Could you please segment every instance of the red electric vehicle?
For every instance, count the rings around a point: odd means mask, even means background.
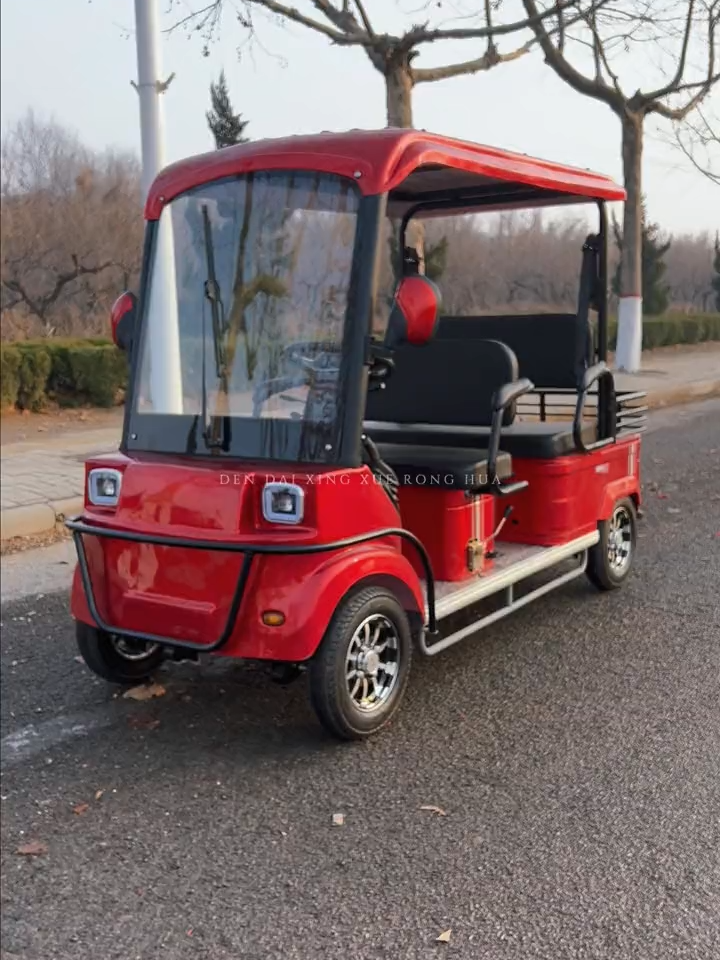
[[[624,200],[624,190],[601,175],[417,131],[386,129],[248,143],[179,162],[160,173],[147,197],[144,260],[139,298],[124,293],[112,312],[114,340],[129,353],[131,372],[120,451],[89,459],[83,515],[68,521],[79,554],[71,598],[80,651],[91,670],[114,683],[136,683],[150,676],[168,654],[182,659],[206,653],[268,662],[281,680],[307,670],[312,701],[322,725],[339,738],[358,739],[376,732],[394,715],[406,690],[413,652],[431,657],[583,573],[602,591],[621,587],[633,566],[640,501],[640,444],[646,416],[642,394],[617,392],[607,361],[608,240],[606,203]],[[410,252],[406,231],[419,218],[562,204],[585,204],[599,225],[578,251],[579,301],[574,313],[513,316],[443,317],[438,291]],[[390,223],[397,237],[394,294],[385,300],[378,291]]]

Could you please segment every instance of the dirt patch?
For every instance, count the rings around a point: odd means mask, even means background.
[[[45,547],[64,540],[69,540],[72,535],[68,529],[64,526],[56,529],[47,531],[40,534],[14,538],[0,542],[0,556],[5,556],[14,554],[41,547]]]
[[[0,420],[1,440],[2,445],[10,444],[25,440],[34,440],[46,433],[54,438],[67,433],[76,433],[85,429],[91,430],[106,427],[116,427],[120,431],[123,420],[123,407],[108,409],[89,408],[53,409],[39,413],[4,411]]]

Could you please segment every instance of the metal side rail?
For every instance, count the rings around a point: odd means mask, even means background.
[[[299,544],[256,544],[154,535],[91,524],[78,517],[65,520],[65,526],[72,531],[82,582],[90,612],[98,627],[105,632],[170,647],[208,653],[221,649],[232,636],[255,555],[296,555],[324,553],[389,537],[400,537],[412,543],[418,552],[425,570],[427,600],[426,605],[427,629],[432,635],[436,630],[435,582],[429,557],[420,540],[409,531],[399,528],[387,528],[329,543]],[[99,611],[92,585],[83,538],[88,535],[146,544],[242,554],[243,559],[224,628],[219,638],[211,643],[201,643],[125,629],[106,622]]]
[[[429,630],[421,634],[419,642],[420,652],[426,656],[434,656],[470,635],[499,620],[551,591],[584,574],[587,566],[588,550],[600,540],[598,530],[563,545],[549,547],[527,559],[519,561],[459,589],[436,603],[436,616],[439,621],[450,615],[500,593],[504,593],[504,605],[499,609],[478,619],[443,638],[428,643]],[[514,585],[574,557],[578,557],[578,563],[571,571],[566,571],[520,598],[514,596]],[[441,634],[441,627],[434,636]]]

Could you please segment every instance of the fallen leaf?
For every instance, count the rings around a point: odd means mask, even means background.
[[[336,826],[340,826],[344,825],[344,815],[341,813],[334,813],[333,816],[333,824]]]
[[[440,934],[436,939],[437,942],[444,942],[446,943],[450,941],[451,935],[451,929],[448,929]]]
[[[31,841],[18,847],[17,854],[27,856],[38,856],[47,853],[48,849],[45,843],[38,841]]]
[[[440,816],[447,816],[446,811],[439,807],[431,805],[422,805],[420,808],[421,810],[435,813]]]
[[[99,789],[95,794],[95,799],[96,801],[100,800],[103,795],[105,791],[103,789]]]
[[[81,815],[86,812],[89,808],[89,804],[85,802],[82,802],[77,804],[77,805],[73,807],[73,812],[78,815]]]
[[[123,698],[139,701],[144,701],[165,695],[166,689],[162,685],[153,683],[148,685],[142,684],[128,690],[123,694]]]
[[[128,719],[129,726],[134,729],[149,729],[147,730],[156,729],[160,724],[160,720],[155,718],[144,716],[133,716]]]

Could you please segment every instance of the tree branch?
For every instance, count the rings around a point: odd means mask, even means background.
[[[715,41],[719,18],[716,9],[720,4],[718,0],[714,0],[709,9],[708,32],[708,68],[705,80],[694,83],[676,84],[673,89],[662,88],[661,96],[697,89],[696,93],[681,107],[672,108],[656,99],[649,101],[649,95],[645,99],[644,105],[648,113],[655,113],[667,119],[674,121],[679,121],[683,119],[704,100],[712,88],[720,79],[720,71],[716,72],[716,50]],[[682,59],[684,63],[684,55],[687,32],[684,38]],[[684,69],[683,65],[683,71],[676,74],[676,78],[682,79]]]
[[[245,0],[245,3],[262,7],[270,12],[306,27],[324,35],[338,45],[349,45],[372,46],[376,41],[375,37],[360,29],[352,14],[347,15],[342,11],[334,7],[326,0],[313,0],[313,5],[334,24],[339,17],[346,23],[347,27],[334,28],[305,15],[295,8],[287,6],[274,0]],[[216,0],[218,4],[223,0]]]
[[[523,4],[538,41],[544,54],[545,60],[566,83],[581,94],[605,103],[618,114],[623,110],[624,100],[618,89],[611,88],[602,78],[591,80],[575,68],[567,59],[559,47],[555,45],[540,16],[535,0],[523,0]]]
[[[508,54],[499,54],[495,48],[490,49],[482,56],[476,59],[441,67],[416,69],[413,70],[413,79],[415,83],[431,82],[485,71],[500,63],[510,62],[520,58],[531,50],[534,43],[531,41],[520,48]]]
[[[48,311],[58,299],[66,286],[83,275],[95,275],[110,267],[119,265],[113,261],[109,260],[92,267],[85,266],[79,262],[77,256],[73,254],[71,258],[73,262],[73,269],[57,275],[53,287],[47,294],[36,297],[29,293],[22,282],[16,278],[2,278],[2,284],[9,290],[17,295],[40,320],[44,323]]]
[[[685,26],[681,51],[676,72],[672,80],[667,84],[650,93],[643,95],[643,98],[646,102],[655,101],[667,96],[672,93],[678,91],[683,78],[686,64],[688,47],[692,31],[695,5],[695,0],[688,0],[688,9]]]
[[[474,28],[440,29],[428,29],[427,25],[413,27],[403,37],[403,42],[408,42],[412,46],[424,43],[446,40],[458,40],[479,39],[493,37],[515,33],[527,28],[538,29],[543,29],[542,25],[545,20],[551,17],[556,16],[566,9],[576,6],[578,0],[559,0],[550,9],[540,12],[532,2],[533,12],[528,11],[527,19],[510,23]],[[606,5],[611,0],[598,0],[592,7],[598,9]],[[525,3],[526,11],[529,4]]]
[[[367,13],[365,10],[362,0],[355,0],[359,15],[363,24],[365,30],[370,37],[374,37],[375,33],[373,29]]]

